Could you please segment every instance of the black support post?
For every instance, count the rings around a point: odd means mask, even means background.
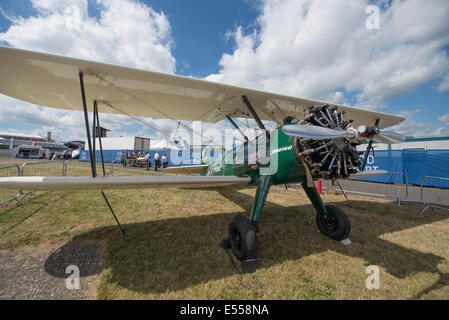
[[[96,177],[96,169],[95,164],[93,161],[92,147],[91,140],[89,125],[87,106],[86,99],[84,84],[84,79],[83,74],[80,70],[79,74],[80,84],[82,99],[84,115],[86,129],[86,133],[88,142],[89,151],[91,164],[92,174],[93,177]]]
[[[93,127],[92,125],[93,131],[93,141],[92,146],[93,144],[92,151],[92,157],[94,165],[95,171],[95,177],[97,176],[96,167],[96,137],[97,133],[96,126],[96,121],[97,123],[96,117],[97,115],[95,111],[96,104],[96,100],[94,101],[93,120]]]

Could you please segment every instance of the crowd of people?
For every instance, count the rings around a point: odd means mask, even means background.
[[[150,170],[152,165],[151,161],[152,159],[150,153],[147,151],[145,155],[141,152],[132,151],[127,153],[121,152],[120,158],[122,166],[134,166],[141,167],[145,166],[146,170]],[[168,157],[165,152],[161,157],[157,151],[154,155],[154,171],[159,171],[157,170],[161,168],[168,168]]]

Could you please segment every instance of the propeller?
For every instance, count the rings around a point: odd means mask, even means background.
[[[369,141],[363,160],[359,167],[359,172],[364,170],[373,141],[378,143],[393,144],[405,141],[405,137],[398,133],[387,131],[381,131],[378,127],[379,120],[376,121],[374,126],[360,126],[358,129],[350,128],[346,130],[341,128],[330,128],[308,124],[302,125],[294,124],[296,125],[285,125],[282,129],[286,135],[298,137],[315,140],[327,140],[339,138],[343,138],[352,139],[361,144],[365,140],[369,139]]]
[[[290,124],[292,119],[285,119],[290,121],[285,121],[282,130],[286,135],[293,136],[294,150],[296,156],[306,170],[310,172],[307,177],[308,185],[310,180],[324,177],[330,179],[346,178],[364,170],[373,142],[389,144],[398,143],[405,140],[403,136],[394,132],[384,131],[379,129],[379,118],[370,126],[362,125],[356,128],[352,126],[353,120],[344,118],[345,110],[339,110],[337,106],[330,106],[326,104],[316,107],[311,107],[304,116],[299,124]],[[363,159],[359,158],[361,153],[356,149],[356,145],[360,145],[367,140],[367,147]],[[381,173],[377,171],[376,175]]]
[[[395,132],[387,131],[382,131],[378,134],[373,136],[372,140],[379,143],[391,144],[400,143],[405,141],[405,137],[402,135]]]
[[[299,137],[318,140],[322,140],[338,138],[354,138],[355,135],[346,130],[338,129],[332,129],[324,127],[317,126],[306,124],[308,125],[287,125],[283,126],[282,130],[286,135]]]
[[[352,174],[350,178],[352,179],[361,178],[366,178],[375,176],[382,175],[389,173],[388,171],[380,170],[370,170],[368,171],[362,171],[355,174]]]
[[[361,135],[375,142],[389,144],[404,142],[405,138],[400,134],[388,131],[381,131],[381,133],[377,127],[378,126],[370,127],[361,126],[358,130],[354,129],[342,130],[344,129],[334,129],[306,124],[307,125],[285,125],[282,129],[286,135],[317,140],[323,140],[341,138],[353,139]]]

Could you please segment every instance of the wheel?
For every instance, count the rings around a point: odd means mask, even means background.
[[[231,248],[235,256],[240,260],[256,259],[257,255],[257,238],[255,230],[252,223],[247,217],[241,215],[237,215],[231,223],[229,227],[229,237]]]
[[[335,206],[331,205],[326,205],[327,215],[323,217],[321,214],[317,214],[316,218],[316,222],[321,233],[330,238],[340,241],[348,238],[350,231],[350,222],[346,214],[339,208]]]

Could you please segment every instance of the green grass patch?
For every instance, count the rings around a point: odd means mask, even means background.
[[[80,191],[38,192],[38,199],[24,198],[25,206],[19,206],[15,203],[0,207],[0,249],[8,250],[50,242],[95,240],[107,242],[96,296],[101,299],[446,299],[449,295],[449,220],[446,211],[433,210],[421,215],[419,207],[407,205],[398,206],[390,202],[350,196],[353,209],[347,206],[342,196],[323,195],[324,202],[340,206],[348,215],[352,223],[351,246],[345,246],[322,236],[317,230],[314,210],[302,190],[273,187],[262,215],[258,234],[260,269],[253,274],[242,275],[232,267],[229,256],[220,246],[221,240],[227,237],[228,226],[235,214],[245,214],[251,209],[255,188],[195,190],[181,189],[110,190],[106,193],[130,240],[126,243],[98,191]],[[364,271],[368,265],[377,265],[381,269],[379,290],[368,290],[365,286],[367,275]]]

